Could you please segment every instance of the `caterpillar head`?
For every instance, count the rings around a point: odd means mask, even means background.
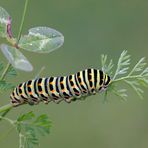
[[[104,76],[103,81],[103,82],[99,89],[100,92],[105,91],[110,83],[111,83],[111,79],[110,76],[109,76],[106,74],[104,74],[103,78]]]
[[[109,77],[106,73],[105,76],[103,85],[104,89],[105,87],[106,89],[111,82],[111,80],[110,75]]]

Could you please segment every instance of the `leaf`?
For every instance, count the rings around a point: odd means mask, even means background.
[[[33,112],[29,112],[25,114],[19,116],[16,123],[18,132],[19,132],[20,137],[21,139],[23,134],[24,139],[23,137],[24,144],[27,148],[31,148],[36,145],[39,145],[39,141],[38,137],[39,135],[44,136],[45,134],[49,134],[49,131],[51,126],[51,122],[49,120],[48,116],[44,114],[39,116],[36,118],[35,119],[35,115]]]
[[[148,78],[144,77],[140,77],[136,79],[133,81],[138,81],[139,85],[146,87],[148,87]]]
[[[0,62],[0,73],[2,71],[4,67],[2,62]]]
[[[16,76],[17,74],[15,69],[13,68],[15,67],[10,66],[7,72],[5,77],[7,77]]]
[[[132,80],[134,81],[125,80],[126,83],[130,85],[129,86],[133,87],[132,88],[142,100],[143,99],[143,95],[142,97],[143,91],[140,87],[140,83],[138,81]]]
[[[3,37],[7,37],[7,25],[10,24],[11,20],[10,22],[10,16],[6,10],[4,8],[0,7],[0,36]]]
[[[25,114],[21,115],[17,118],[17,121],[21,122],[19,121],[25,121],[30,120],[35,117],[34,113],[32,111]]]
[[[107,64],[107,55],[101,55],[102,71],[104,72],[111,75],[112,73],[112,71],[111,71],[114,65],[112,59],[109,61],[109,64]]]
[[[142,71],[145,65],[146,65],[145,60],[145,58],[144,57],[140,59],[134,67],[129,74],[129,76],[135,73],[136,72]]]
[[[142,96],[144,92],[142,88],[140,87],[148,87],[148,67],[146,67],[147,63],[145,61],[145,57],[141,58],[130,71],[128,75],[127,72],[129,68],[130,64],[130,59],[131,61],[130,55],[128,55],[126,50],[124,50],[121,54],[118,61],[116,70],[115,71],[114,77],[112,78],[111,82],[108,87],[106,91],[107,91],[106,94],[105,98],[107,98],[107,92],[111,92],[120,97],[123,99],[127,96],[126,89],[118,89],[116,84],[119,82],[123,82],[129,85],[136,93],[140,98],[143,98],[143,96]],[[108,57],[103,55],[101,58],[103,68],[105,69],[107,67],[103,66],[106,65],[107,58]],[[122,77],[123,74],[127,74],[123,76]],[[120,75],[120,76],[121,77],[116,77]]]
[[[34,133],[34,131],[30,130],[31,131],[27,131],[25,135],[25,143],[24,144],[26,148],[32,148],[36,145],[39,145],[39,140],[38,139]]]
[[[45,27],[34,27],[36,28],[31,28],[29,31],[28,35],[22,36],[19,42],[19,44],[18,46],[23,49],[34,52],[43,53],[48,53],[55,50],[56,49],[63,45],[64,40],[64,36],[59,32],[51,28]]]
[[[125,49],[121,54],[119,58],[116,71],[114,75],[113,80],[119,75],[122,75],[128,72],[126,71],[130,68],[128,67],[130,64],[130,55],[127,55],[127,51]]]
[[[115,95],[119,97],[124,101],[128,100],[126,98],[127,96],[126,91],[128,90],[124,89],[115,89],[115,87],[112,91]]]
[[[12,65],[14,68],[25,71],[29,71],[28,72],[33,70],[33,68],[29,61],[27,59],[19,50],[14,47],[6,45],[7,44],[3,44],[0,46],[3,53],[7,59]]]
[[[7,83],[6,81],[0,81],[0,92],[3,91],[10,89],[13,89],[14,87],[15,86],[11,83]]]
[[[49,130],[51,126],[51,122],[49,120],[48,116],[44,114],[42,115],[41,115],[35,120],[33,124],[36,128],[36,132],[37,130],[41,135],[45,135],[46,134],[44,133],[49,134]]]
[[[146,77],[148,77],[148,67],[146,67],[141,73],[140,75]]]

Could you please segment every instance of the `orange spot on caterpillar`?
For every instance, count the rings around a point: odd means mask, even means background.
[[[32,95],[32,92],[29,92],[30,95]]]
[[[53,93],[56,91],[54,90],[50,91]]]

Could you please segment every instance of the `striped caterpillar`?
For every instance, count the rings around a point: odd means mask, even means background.
[[[87,96],[96,94],[96,93],[106,89],[109,84],[110,84],[111,80],[109,76],[106,74],[102,72],[104,71],[93,69],[85,69],[87,70],[80,71],[75,74],[70,75],[66,76],[57,77],[39,78],[25,82],[20,84],[15,88],[14,89],[10,96],[13,106],[16,106],[27,103],[31,105],[35,105],[42,101],[46,104],[51,101],[58,103],[62,101],[63,100],[69,103],[72,101],[84,99]]]

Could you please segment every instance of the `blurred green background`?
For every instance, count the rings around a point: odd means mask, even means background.
[[[67,75],[86,68],[100,68],[100,54],[107,54],[116,62],[121,52],[126,48],[132,56],[133,60],[133,64],[141,57],[148,55],[148,0],[73,0],[44,0],[40,1],[34,0],[30,0],[28,10],[26,15],[23,33],[26,33],[29,28],[37,26],[47,26],[55,29],[63,33],[65,40],[64,45],[59,49],[49,54],[40,54],[22,51],[34,66],[34,71],[31,73],[26,73],[18,70],[18,77],[12,80],[10,80],[16,84],[34,78],[35,75],[43,65],[46,68],[41,75],[46,77],[51,76]],[[20,113],[24,113],[27,111],[33,111],[37,114],[47,113],[53,124],[50,135],[40,139],[40,147],[45,148],[97,148],[148,148],[148,102],[146,89],[145,88],[144,99],[140,100],[136,94],[129,89],[129,94],[127,102],[122,102],[119,98],[112,95],[108,97],[108,103],[104,104],[103,101],[103,95],[92,96],[82,102],[78,101],[70,104],[63,102],[58,105],[53,103],[46,105],[42,104],[31,107],[27,105],[17,108],[8,115],[14,120]],[[14,35],[17,35],[23,9],[24,5],[24,0],[0,0],[0,5],[6,9],[13,18],[12,27]],[[1,138],[11,126],[3,120],[0,126],[0,148],[18,148],[18,136],[14,130],[5,138]],[[5,94],[0,94],[0,104],[1,106],[9,102],[9,96],[10,92],[5,92]],[[0,52],[0,60],[6,63],[8,62],[6,60]],[[0,43],[6,42],[2,39],[0,39]]]

